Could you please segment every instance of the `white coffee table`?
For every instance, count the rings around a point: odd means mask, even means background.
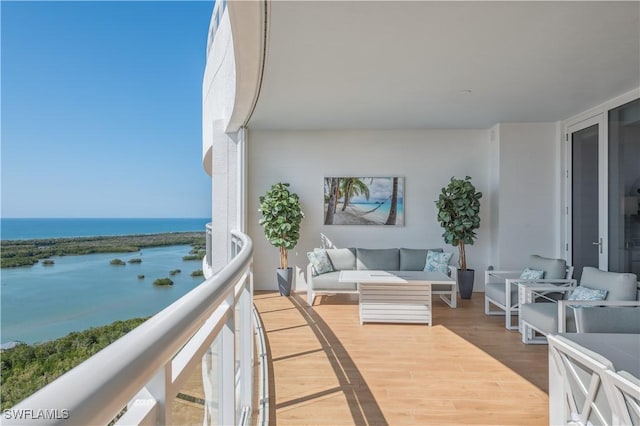
[[[431,285],[436,284],[455,285],[455,280],[440,272],[416,271],[347,270],[340,272],[339,282],[354,282],[358,283],[360,324],[367,322],[422,323],[432,326],[432,302]]]

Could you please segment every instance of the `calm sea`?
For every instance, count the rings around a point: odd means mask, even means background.
[[[114,321],[153,315],[172,303],[204,281],[203,277],[190,277],[191,272],[202,268],[200,261],[185,261],[181,259],[191,251],[191,246],[181,245],[143,249],[136,253],[118,253],[55,257],[53,266],[45,266],[40,263],[27,267],[0,269],[0,342],[21,341],[32,343],[55,339],[71,332],[108,324]],[[140,234],[181,231],[204,231],[207,219],[2,219],[2,239],[19,239],[105,235]],[[142,263],[128,263],[124,266],[114,266],[109,263],[114,257],[126,261],[132,258],[142,258]],[[169,277],[175,282],[171,287],[158,287],[153,285],[154,279]],[[180,273],[170,277],[169,271],[180,269]]]
[[[0,239],[7,240],[70,237],[145,234],[173,232],[204,231],[207,223],[212,220],[204,218],[145,218],[21,218],[1,218],[0,223]]]

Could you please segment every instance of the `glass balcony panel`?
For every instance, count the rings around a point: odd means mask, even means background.
[[[213,425],[220,424],[219,402],[220,386],[220,336],[218,336],[187,379],[172,403],[172,424],[200,426],[204,424]]]

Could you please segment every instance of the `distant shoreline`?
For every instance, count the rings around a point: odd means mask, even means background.
[[[197,249],[204,250],[205,244],[205,231],[197,232],[171,232],[151,234],[141,234],[110,236],[80,237],[45,238],[14,240],[0,240],[0,267],[5,268],[27,266],[33,265],[44,259],[48,259],[52,256],[79,255],[98,253],[119,253],[136,252],[143,248],[179,245],[190,245]]]
[[[10,218],[2,217],[0,221],[0,239],[7,240],[16,240],[62,238],[109,236],[119,236],[179,232],[195,232],[204,231],[207,223],[211,222],[211,218]]]

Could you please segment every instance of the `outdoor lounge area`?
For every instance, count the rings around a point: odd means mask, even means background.
[[[451,309],[444,301],[433,299],[434,323],[432,327],[416,324],[359,324],[357,296],[346,294],[317,296],[321,301],[312,307],[307,306],[304,292],[283,298],[276,292],[259,292],[253,298],[263,324],[270,355],[269,424],[327,424],[411,425],[444,424],[548,424],[547,369],[547,347],[522,345],[519,333],[504,329],[504,318],[484,316],[482,297],[475,295],[469,300],[458,300],[457,309]]]
[[[549,358],[549,345],[523,344],[521,313],[533,310],[546,310],[526,325],[540,342],[557,332],[554,307],[575,303],[547,301],[549,306],[522,308],[539,297],[520,289],[546,277],[522,277],[526,267],[550,273],[548,261],[529,263],[533,254],[558,264],[543,284],[565,284],[567,293],[582,284],[584,269],[640,276],[640,73],[639,2],[236,1],[216,1],[209,31],[202,91],[202,166],[212,181],[212,222],[207,227],[207,254],[202,267],[206,281],[176,308],[142,330],[146,347],[130,338],[90,365],[89,373],[102,372],[91,396],[68,394],[88,422],[106,423],[126,405],[131,407],[121,424],[169,423],[178,416],[169,403],[180,392],[193,395],[194,424],[326,425],[563,424],[575,413],[566,409],[567,387]],[[430,309],[407,324],[374,322],[361,313],[359,281],[366,269],[422,273],[421,267],[403,266],[400,253],[392,265],[380,256],[371,268],[358,267],[358,247],[366,260],[369,250],[440,248],[450,254],[447,268],[476,271],[466,284],[471,299],[463,299],[458,275],[455,303],[451,300],[453,272],[439,280],[422,279],[420,292]],[[465,252],[440,224],[451,218],[435,204],[452,181],[473,181],[476,205],[457,203],[471,213],[462,222],[473,224]],[[339,249],[356,248],[348,264],[314,276],[307,256],[327,240]],[[77,370],[59,389],[77,389],[87,375]],[[613,355],[593,386],[609,373],[624,378]],[[515,275],[486,288],[492,271],[518,271]],[[26,402],[42,407],[64,393],[52,388],[42,398]],[[282,204],[267,208],[274,188],[287,188]],[[636,347],[627,344],[619,358],[640,362]],[[294,286],[290,298],[279,295],[284,283]],[[550,298],[557,288],[545,288],[538,295]],[[637,309],[625,295],[623,309]],[[293,206],[295,222],[283,213]],[[132,364],[145,366],[130,375]],[[583,282],[594,285],[587,272]],[[182,389],[185,382],[199,389]]]

